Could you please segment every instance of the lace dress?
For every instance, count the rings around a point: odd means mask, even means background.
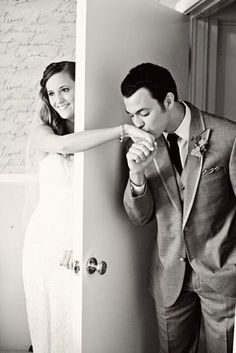
[[[39,201],[37,207],[30,220],[26,232],[23,253],[23,278],[25,291],[27,312],[30,331],[34,353],[71,353],[72,312],[71,307],[72,280],[73,272],[60,265],[59,263],[64,251],[72,249],[73,215],[73,157],[65,157],[59,154],[49,154],[46,158],[39,162]]]

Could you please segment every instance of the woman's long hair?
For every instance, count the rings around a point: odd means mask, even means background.
[[[75,82],[75,62],[69,61],[60,61],[62,62],[57,62],[49,64],[44,71],[43,76],[40,82],[41,89],[40,90],[39,95],[42,101],[42,105],[39,112],[39,115],[44,124],[49,125],[53,130],[55,134],[60,135],[64,135],[67,133],[66,128],[65,120],[60,117],[60,116],[53,108],[50,104],[46,86],[48,79],[57,73],[64,72],[68,73]]]

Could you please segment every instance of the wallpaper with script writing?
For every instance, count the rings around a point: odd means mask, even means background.
[[[34,117],[39,88],[39,81],[46,66],[51,62],[65,60],[75,60],[76,18],[76,0],[1,0],[0,3],[0,173],[24,173],[26,144],[31,122],[33,121]]]

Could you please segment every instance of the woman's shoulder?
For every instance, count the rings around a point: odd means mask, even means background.
[[[41,124],[35,127],[32,132],[32,136],[37,137],[38,135],[45,134],[55,134],[53,130],[49,125],[42,123]]]

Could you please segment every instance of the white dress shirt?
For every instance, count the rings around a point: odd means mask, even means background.
[[[182,166],[184,168],[186,161],[188,152],[189,140],[190,130],[191,112],[189,107],[182,101],[181,102],[185,107],[185,114],[183,119],[181,123],[175,131],[172,132],[179,136],[177,142],[179,147],[180,155]],[[168,144],[169,144],[167,137],[168,133],[164,132],[163,133],[163,134],[166,139]]]

